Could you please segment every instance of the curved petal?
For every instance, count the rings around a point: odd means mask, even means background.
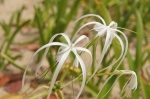
[[[96,34],[95,39],[98,35],[100,38],[100,36],[104,35],[104,34],[106,30],[105,27],[104,29],[100,31]]]
[[[69,47],[64,47],[62,46],[58,49],[57,54],[58,55],[60,55],[64,53],[68,50],[69,50],[70,47],[68,46]]]
[[[65,46],[67,45],[57,42],[54,42],[47,44],[38,49],[32,56],[28,65],[27,65],[23,75],[22,82],[22,89],[24,86],[26,73],[33,59],[37,54],[37,53],[45,48],[53,46]],[[36,74],[37,72],[40,67],[38,67],[38,69],[36,70]]]
[[[86,15],[85,15],[77,19],[75,22],[77,22],[82,19],[88,17],[94,17],[92,16],[99,18],[105,26],[106,24],[104,20],[101,16],[93,14],[88,14]]]
[[[125,39],[126,43],[126,46],[124,52],[124,56],[123,54],[121,61],[118,57],[118,61],[119,59],[120,61],[114,71],[118,69],[118,68],[122,62],[127,52],[128,45],[128,41],[126,35],[125,37],[124,33],[116,29],[110,29],[113,30],[123,35]],[[108,81],[107,79],[105,82],[105,85]],[[108,79],[110,79],[109,77]],[[120,41],[120,43],[121,43],[121,42]],[[115,63],[114,62],[114,64],[115,64]]]
[[[53,41],[56,37],[61,35],[62,36],[65,38],[69,46],[70,44],[71,46],[71,42],[68,36],[64,33],[58,33],[60,34],[55,34],[50,40],[49,42],[53,42]]]
[[[81,94],[85,84],[86,80],[86,69],[83,61],[80,56],[79,56],[75,50],[73,50],[73,52],[78,60],[80,64],[82,70],[82,74],[83,78],[82,82],[79,93],[78,94],[76,98],[77,99],[79,98],[80,94]]]
[[[81,36],[74,42],[73,46],[74,46],[78,43],[84,39],[86,39],[87,43],[89,40],[89,38],[87,36],[83,35]]]
[[[81,26],[75,33],[72,39],[73,42],[78,32],[85,27],[89,25],[95,24],[99,24],[99,22],[91,21],[93,22],[89,22]]]
[[[137,77],[135,72],[133,71],[129,71],[127,72],[131,74],[131,76],[128,81],[127,81],[123,87],[122,92],[121,90],[121,94],[122,96],[124,91],[125,93],[124,95],[123,98],[128,95],[133,91],[131,90],[136,90],[137,88]],[[124,71],[123,69],[122,71]]]
[[[97,97],[95,98],[97,99],[99,94],[100,94],[102,90],[106,84],[111,78],[111,77],[115,75],[116,74],[113,74],[109,77],[108,77],[102,86],[99,92],[98,93]]]
[[[73,65],[74,66],[77,68],[78,68],[79,62],[77,58],[75,58]]]
[[[63,48],[64,49],[60,50],[61,48],[61,46],[60,49],[59,49],[57,54],[56,57],[57,62],[59,62],[63,54],[64,53],[69,50],[69,47]]]
[[[65,34],[63,33],[58,33],[60,34],[56,34],[53,36],[52,37],[49,42],[49,43],[53,42],[53,41],[56,37],[61,35],[62,36],[65,38],[69,45],[71,44],[69,37]],[[44,61],[49,50],[49,47],[47,47],[41,59],[42,59],[37,66],[38,67],[40,67],[38,69],[40,68],[43,61]],[[37,72],[36,75],[37,77]],[[38,71],[39,70],[37,70],[37,71]]]
[[[104,41],[106,41],[104,45],[104,47],[102,51],[102,53],[98,62],[98,65],[92,75],[88,80],[87,83],[88,83],[98,70],[105,55],[105,54],[110,46],[112,42],[112,40],[110,40],[110,36],[111,37],[110,33],[107,33],[106,36],[106,40]],[[104,67],[104,69],[105,69],[105,68]],[[103,70],[103,69],[102,68],[102,70]]]
[[[109,89],[103,96],[102,99],[104,99],[104,98],[108,93],[109,91],[110,93],[110,91],[114,85],[117,81],[123,74],[122,74],[118,76],[112,85]],[[111,77],[115,75],[115,74],[111,76],[106,80],[106,83],[104,83],[101,89],[98,93],[96,99],[98,99],[98,97],[104,87],[108,81],[108,79],[109,81]]]
[[[93,30],[94,30],[98,32],[102,31],[104,28],[106,31],[107,28],[108,27],[100,23],[96,23],[93,28]]]
[[[124,37],[126,46],[125,47],[124,53],[120,61],[117,65],[115,69],[116,70],[117,70],[124,59],[126,55],[128,47],[128,42],[127,38],[125,34],[119,30],[115,29],[110,29],[113,30],[119,33]]]
[[[49,48],[49,47],[54,46],[59,46],[68,47],[68,45],[58,42],[53,42],[49,43],[43,46],[36,51],[33,55],[34,56],[42,50],[46,48],[50,49]],[[37,68],[35,74],[37,77],[38,75],[37,74],[40,68],[42,63],[46,56],[47,55],[44,55],[48,53],[44,53],[44,54],[41,61],[40,62],[38,66],[37,64]],[[45,50],[45,52],[46,52],[46,51]]]
[[[47,99],[49,99],[51,93],[54,86],[54,84],[56,80],[60,70],[68,56],[70,52],[71,51],[68,51],[64,53],[61,58],[56,68],[51,81],[50,88],[48,94]]]
[[[117,63],[122,57],[124,53],[124,46],[123,42],[119,36],[115,34],[114,34],[117,39],[119,40],[122,50],[122,51],[119,57],[115,62],[103,69],[99,71],[99,73],[109,68],[110,67],[111,67]]]
[[[91,59],[89,66],[88,65],[87,69],[91,67],[92,63],[92,55],[90,51],[88,49],[80,47],[75,47],[76,51],[77,50],[83,51],[89,54],[90,56],[90,61]]]
[[[117,23],[113,21],[109,24],[109,27],[114,26],[113,28],[116,29],[117,27]]]

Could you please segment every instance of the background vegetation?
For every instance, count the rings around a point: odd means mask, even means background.
[[[88,0],[90,1],[82,0],[76,0],[72,1],[64,0],[43,0],[39,6],[34,7],[34,20],[26,20],[23,22],[21,22],[21,18],[22,12],[25,9],[23,8],[18,11],[14,12],[10,19],[9,23],[2,21],[0,23],[1,27],[5,33],[5,39],[0,46],[0,67],[2,72],[8,64],[12,64],[15,67],[19,69],[23,72],[24,70],[23,66],[19,66],[15,61],[22,55],[14,56],[13,52],[10,48],[13,44],[14,39],[19,31],[26,26],[30,26],[38,29],[38,34],[39,34],[38,38],[34,39],[29,42],[25,42],[24,44],[30,44],[36,42],[41,46],[47,43],[52,36],[57,33],[65,32],[66,29],[71,29],[73,33],[72,32],[71,37],[80,25],[84,23],[85,20],[78,22],[73,28],[69,24],[80,16],[87,14],[94,13],[92,14],[97,14],[103,17],[108,25],[112,20],[118,23],[118,27],[122,27],[120,30],[124,31],[128,38],[129,42],[129,49],[127,53],[125,61],[121,65],[119,69],[128,69],[132,70],[136,72],[138,77],[138,87],[136,91],[132,94],[132,99],[140,99],[142,96],[142,99],[149,99],[150,95],[150,55],[150,28],[149,30],[150,22],[150,0]],[[99,90],[100,89],[96,86],[100,86],[103,81],[103,76],[99,76],[101,77],[97,77],[87,84],[85,88],[91,96],[91,97],[95,97]],[[119,57],[121,50],[115,43],[111,46],[115,53],[111,58],[107,59],[110,55],[106,55],[102,63],[102,66],[108,66],[115,58]],[[52,56],[52,51],[56,49],[51,49],[47,56],[47,59],[49,63],[50,68],[55,65],[55,57]],[[104,88],[101,94],[102,97],[114,82],[114,78],[113,77]],[[119,87],[121,90],[126,80],[126,77],[122,77],[119,81]],[[105,97],[105,99],[110,98],[111,94],[111,90]],[[37,63],[41,58],[42,52],[40,52],[38,56]],[[135,31],[136,33],[131,32],[123,29],[122,28],[125,28],[132,31]],[[83,31],[83,34],[89,35],[87,31]],[[103,46],[103,42],[102,40],[101,46]],[[50,69],[52,73],[54,69]],[[47,79],[51,79],[48,76]],[[62,40],[58,38],[57,40]]]

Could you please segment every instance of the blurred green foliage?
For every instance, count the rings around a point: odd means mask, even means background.
[[[15,37],[20,30],[25,26],[29,25],[29,22],[31,21],[27,20],[23,22],[21,22],[21,18],[22,12],[24,8],[23,6],[21,9],[13,13],[13,14],[10,19],[9,23],[3,22],[5,21],[0,22],[0,24],[5,34],[4,33],[5,37],[5,38],[0,48],[0,55],[1,53],[0,62],[0,67],[1,69],[5,67],[6,66],[11,63],[12,64],[16,67],[22,70],[25,70],[22,67],[17,65],[14,61],[14,60],[18,58],[18,56],[12,57],[12,55],[11,57],[12,53],[10,49],[10,45],[11,46]]]
[[[39,36],[38,41],[40,46],[46,44],[53,35],[57,33],[64,32],[67,27],[71,28],[75,32],[79,26],[81,26],[82,22],[77,23],[77,26],[73,28],[67,25],[74,19],[72,18],[77,18],[77,15],[80,15],[92,13],[97,14],[101,16],[105,19],[107,24],[108,24],[113,20],[118,23],[118,27],[125,28],[136,32],[137,33],[128,32],[130,31],[123,30],[128,37],[129,43],[129,49],[126,58],[127,62],[122,63],[120,69],[128,68],[136,72],[138,76],[138,88],[133,94],[132,99],[140,99],[141,96],[144,99],[149,99],[150,95],[150,87],[149,83],[150,79],[148,78],[150,74],[148,70],[147,71],[143,70],[143,69],[150,60],[150,38],[149,40],[150,32],[149,28],[150,24],[150,0],[88,0],[90,1],[82,0],[76,0],[72,1],[64,0],[44,0],[40,6],[34,7],[34,19],[29,21],[29,20],[23,21],[25,22],[20,22],[21,16],[23,9],[16,12],[12,15],[10,20],[8,24],[2,21],[0,24],[5,33],[5,39],[2,44],[0,50],[1,54],[0,59],[0,68],[4,67],[10,63],[19,68],[21,67],[14,63],[15,58],[11,58],[11,52],[10,47],[16,35],[20,30],[22,28],[27,25],[31,25],[33,27],[38,29]],[[86,85],[86,89],[91,93],[94,98],[98,92],[98,86],[100,86],[102,82],[103,77],[94,77],[99,79],[98,81],[94,79]],[[102,66],[110,65],[113,60],[118,57],[121,50],[119,52],[119,47],[114,44],[113,43],[112,47],[116,53],[111,59],[107,60],[108,55],[106,55],[102,63]],[[55,60],[52,54],[52,49],[51,49],[47,56],[48,61],[50,66],[55,66]],[[115,77],[113,77],[108,83],[100,95],[103,96],[114,82]],[[120,88],[121,90],[126,80],[126,77],[122,77],[119,81]],[[111,92],[106,95],[105,99],[109,99]],[[43,53],[44,52],[39,53],[39,58]],[[135,51],[135,55],[131,52],[131,51]],[[102,40],[101,47],[104,45]],[[149,75],[146,77],[142,74]],[[131,48],[130,45],[135,45]],[[12,30],[13,26],[15,29]],[[93,47],[93,51],[94,49],[96,47]],[[56,40],[60,40],[59,38]],[[7,61],[8,63],[4,62]]]

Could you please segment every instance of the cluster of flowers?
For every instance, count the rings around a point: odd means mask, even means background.
[[[37,50],[33,55],[31,61],[36,55],[38,53],[42,50],[46,48],[46,50],[42,58],[42,59],[37,67],[36,74],[37,75],[39,70],[41,66],[42,61],[44,60],[48,52],[50,47],[55,46],[60,46],[57,53],[56,59],[58,64],[57,65],[52,78],[49,90],[48,99],[51,93],[53,88],[56,81],[56,79],[62,67],[70,53],[73,52],[75,56],[74,67],[75,65],[78,69],[78,66],[80,66],[82,71],[82,82],[79,93],[78,94],[76,97],[76,99],[78,99],[86,83],[92,79],[96,73],[99,73],[113,66],[117,63],[117,65],[114,70],[114,75],[120,72],[120,76],[118,78],[122,76],[123,75],[130,74],[131,76],[129,80],[124,86],[121,93],[124,93],[125,91],[125,95],[124,96],[128,95],[131,91],[136,89],[137,87],[137,77],[135,73],[135,72],[128,70],[118,70],[118,68],[124,59],[128,48],[128,42],[127,38],[123,32],[117,29],[117,23],[116,23],[113,21],[107,26],[103,18],[98,15],[92,14],[87,14],[89,15],[85,15],[78,19],[76,22],[79,21],[84,18],[89,17],[96,17],[100,19],[102,23],[95,21],[93,21],[86,23],[79,28],[75,34],[72,40],[64,33],[55,34],[50,40],[48,44],[46,44]],[[88,66],[88,70],[89,69],[92,63],[92,55],[90,51],[90,50],[87,49],[86,46],[82,47],[77,46],[78,43],[84,40],[86,40],[86,44],[90,42],[88,37],[84,35],[82,35],[78,38],[75,40],[74,40],[79,31],[89,25],[94,25],[93,29],[91,29],[97,32],[97,33],[93,39],[97,39],[98,37],[102,37],[102,36],[106,37],[105,40],[104,46],[100,57],[99,58],[98,64],[97,64],[94,72],[86,82],[87,69],[83,60],[80,55],[81,55],[81,52],[85,52],[88,53],[91,59],[90,65]],[[110,47],[114,38],[117,38],[120,44],[122,50],[120,55],[118,59],[109,66],[100,69],[101,64],[105,55]],[[57,36],[61,36],[66,39],[67,45],[66,43],[58,42],[54,41],[54,40]],[[26,71],[24,73],[22,86],[24,86]],[[106,81],[103,86],[107,83],[107,82],[113,75],[111,75]],[[122,39],[119,35],[121,35],[124,37],[125,43],[124,43]],[[26,70],[29,68],[30,62],[26,69]],[[101,92],[100,90],[99,94]],[[98,39],[97,42],[99,41]],[[79,52],[80,50],[80,54]]]

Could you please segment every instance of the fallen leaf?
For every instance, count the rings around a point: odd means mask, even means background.
[[[26,47],[28,50],[35,51],[39,48],[39,44],[35,43],[31,44],[30,44],[27,46]]]
[[[24,96],[23,95],[13,94],[9,94],[0,98],[3,99],[24,99]]]
[[[6,92],[7,91],[10,93],[15,93],[20,91],[21,89],[22,84],[21,86],[22,82],[22,80],[18,80],[13,82],[12,82],[6,85],[5,90],[6,88]]]
[[[8,82],[12,82],[17,80],[21,80],[23,76],[23,73],[17,73],[19,74],[7,75],[9,77],[10,81]]]
[[[30,84],[30,87],[35,88],[39,87],[38,86],[38,80],[37,79],[33,79]]]
[[[49,99],[58,99],[56,95],[57,94],[51,94]],[[45,99],[47,99],[46,95],[44,98]]]
[[[9,82],[10,80],[8,76],[0,75],[0,87],[3,86]]]

